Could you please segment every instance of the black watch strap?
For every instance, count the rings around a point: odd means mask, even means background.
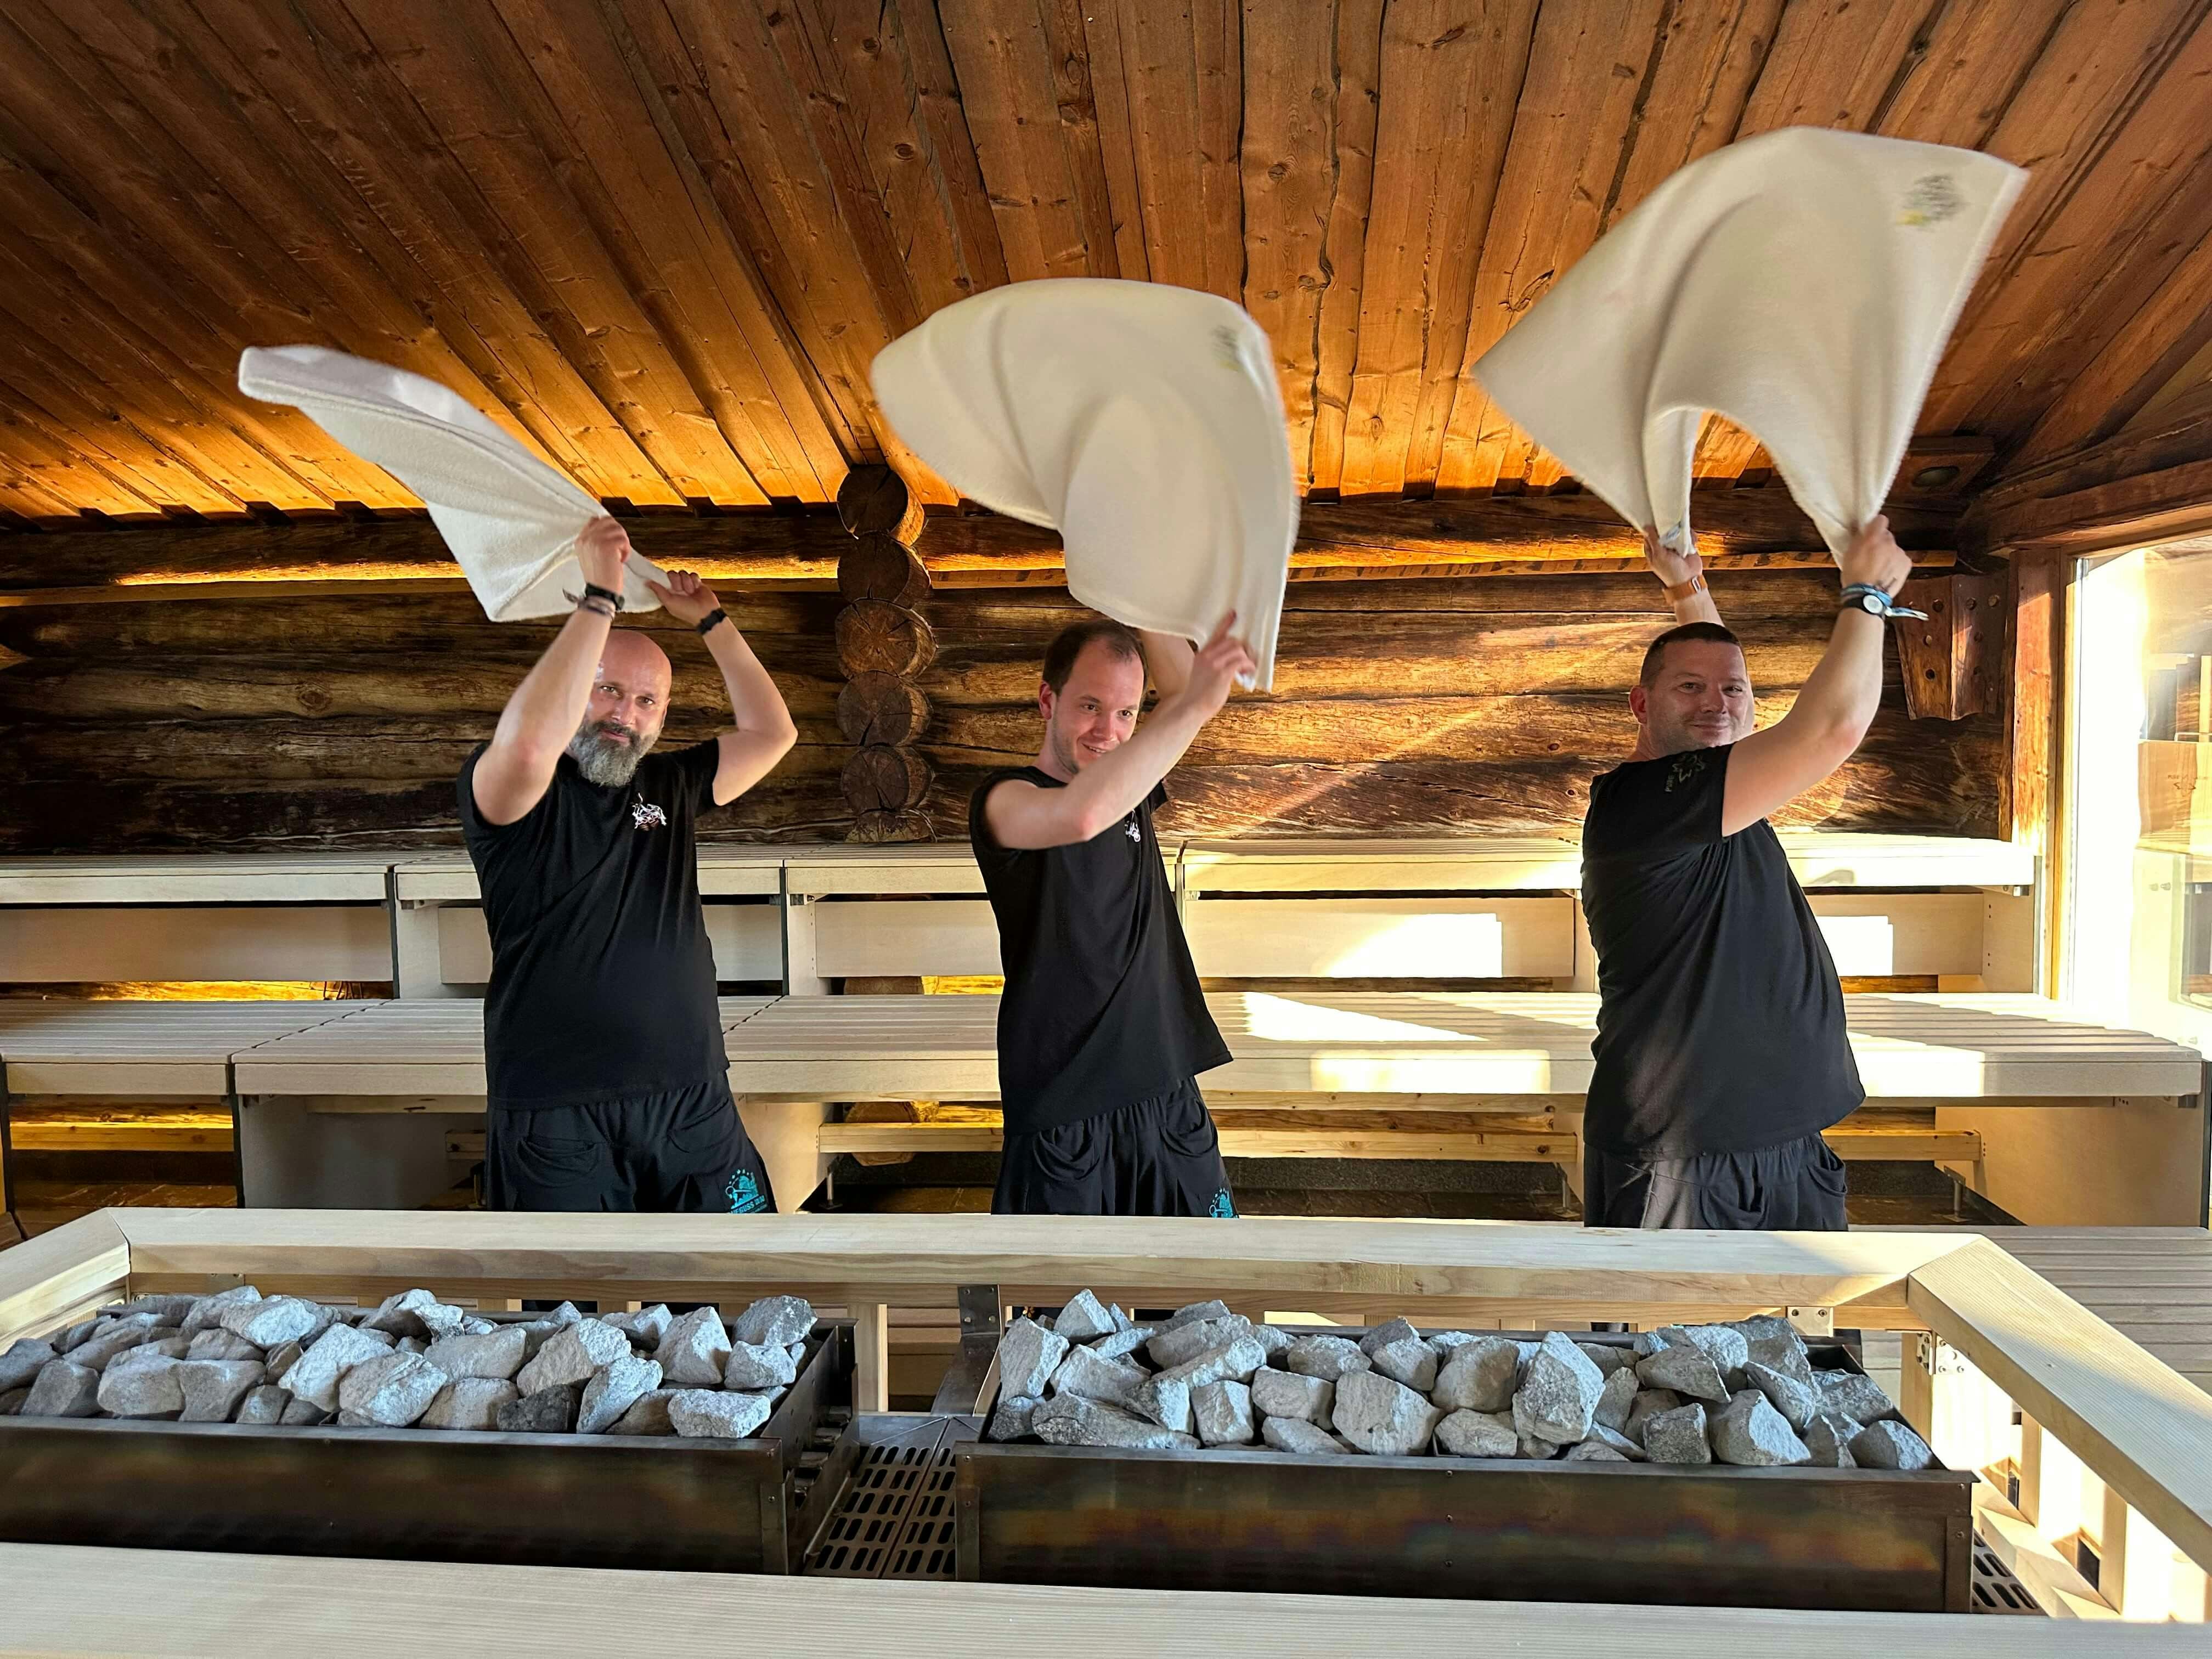
[[[583,597],[587,599],[595,599],[606,600],[618,611],[623,608],[623,599],[619,592],[587,582],[583,589]]]
[[[696,633],[703,637],[720,623],[729,619],[725,610],[718,606],[700,620],[695,626]]]

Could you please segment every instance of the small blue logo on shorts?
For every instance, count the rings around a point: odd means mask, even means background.
[[[1208,1213],[1212,1218],[1237,1218],[1231,1193],[1224,1188],[1218,1191],[1212,1201]]]
[[[751,1171],[741,1169],[733,1175],[726,1189],[732,1213],[751,1213],[765,1210],[769,1204]]]

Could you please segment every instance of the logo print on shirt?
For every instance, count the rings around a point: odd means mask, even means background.
[[[739,1169],[732,1176],[726,1188],[725,1194],[732,1213],[752,1213],[768,1209],[768,1200],[760,1190],[757,1182],[750,1170]]]
[[[1692,750],[1677,757],[1669,772],[1665,787],[1666,792],[1672,793],[1677,786],[1686,782],[1704,769],[1705,761],[1701,753]]]
[[[1127,835],[1133,842],[1141,843],[1141,832],[1136,821],[1133,817],[1125,826]]]
[[[663,811],[659,805],[645,802],[641,799],[632,802],[632,811],[635,828],[641,831],[666,826],[667,820]]]

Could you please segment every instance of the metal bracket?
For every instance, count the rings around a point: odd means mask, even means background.
[[[959,1354],[945,1374],[931,1407],[937,1413],[973,1413],[996,1385],[997,1352],[1002,1331],[1003,1306],[998,1285],[963,1285],[957,1290],[961,1334]]]
[[[1803,1336],[1832,1337],[1834,1332],[1833,1306],[1786,1306],[1785,1314],[1788,1322]]]

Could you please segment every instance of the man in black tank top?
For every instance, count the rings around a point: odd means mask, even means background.
[[[1230,633],[1231,616],[1202,649],[1102,619],[1064,629],[1048,649],[1038,701],[1046,732],[1034,762],[987,776],[970,800],[970,837],[1000,929],[1005,987],[997,1030],[1005,1149],[993,1206],[1000,1213],[1234,1215],[1216,1132],[1194,1079],[1231,1058],[1204,1003],[1154,833],[1152,813],[1169,799],[1161,781],[1253,660]],[[1163,700],[1138,730],[1148,661]]]
[[[1630,759],[1593,781],[1583,842],[1583,897],[1598,963],[1601,1005],[1583,1129],[1586,1225],[1832,1231],[1845,1226],[1844,1169],[1820,1134],[1864,1100],[1849,1043],[1840,984],[1817,924],[1766,817],[1824,781],[1859,746],[1881,699],[1887,600],[1911,574],[1911,564],[1878,518],[1858,535],[1839,561],[1846,599],[1825,654],[1784,719],[1754,732],[1752,693],[1741,650],[1705,594],[1694,554],[1686,560],[1646,544],[1681,623],[1652,643],[1631,702],[1641,732]]]

